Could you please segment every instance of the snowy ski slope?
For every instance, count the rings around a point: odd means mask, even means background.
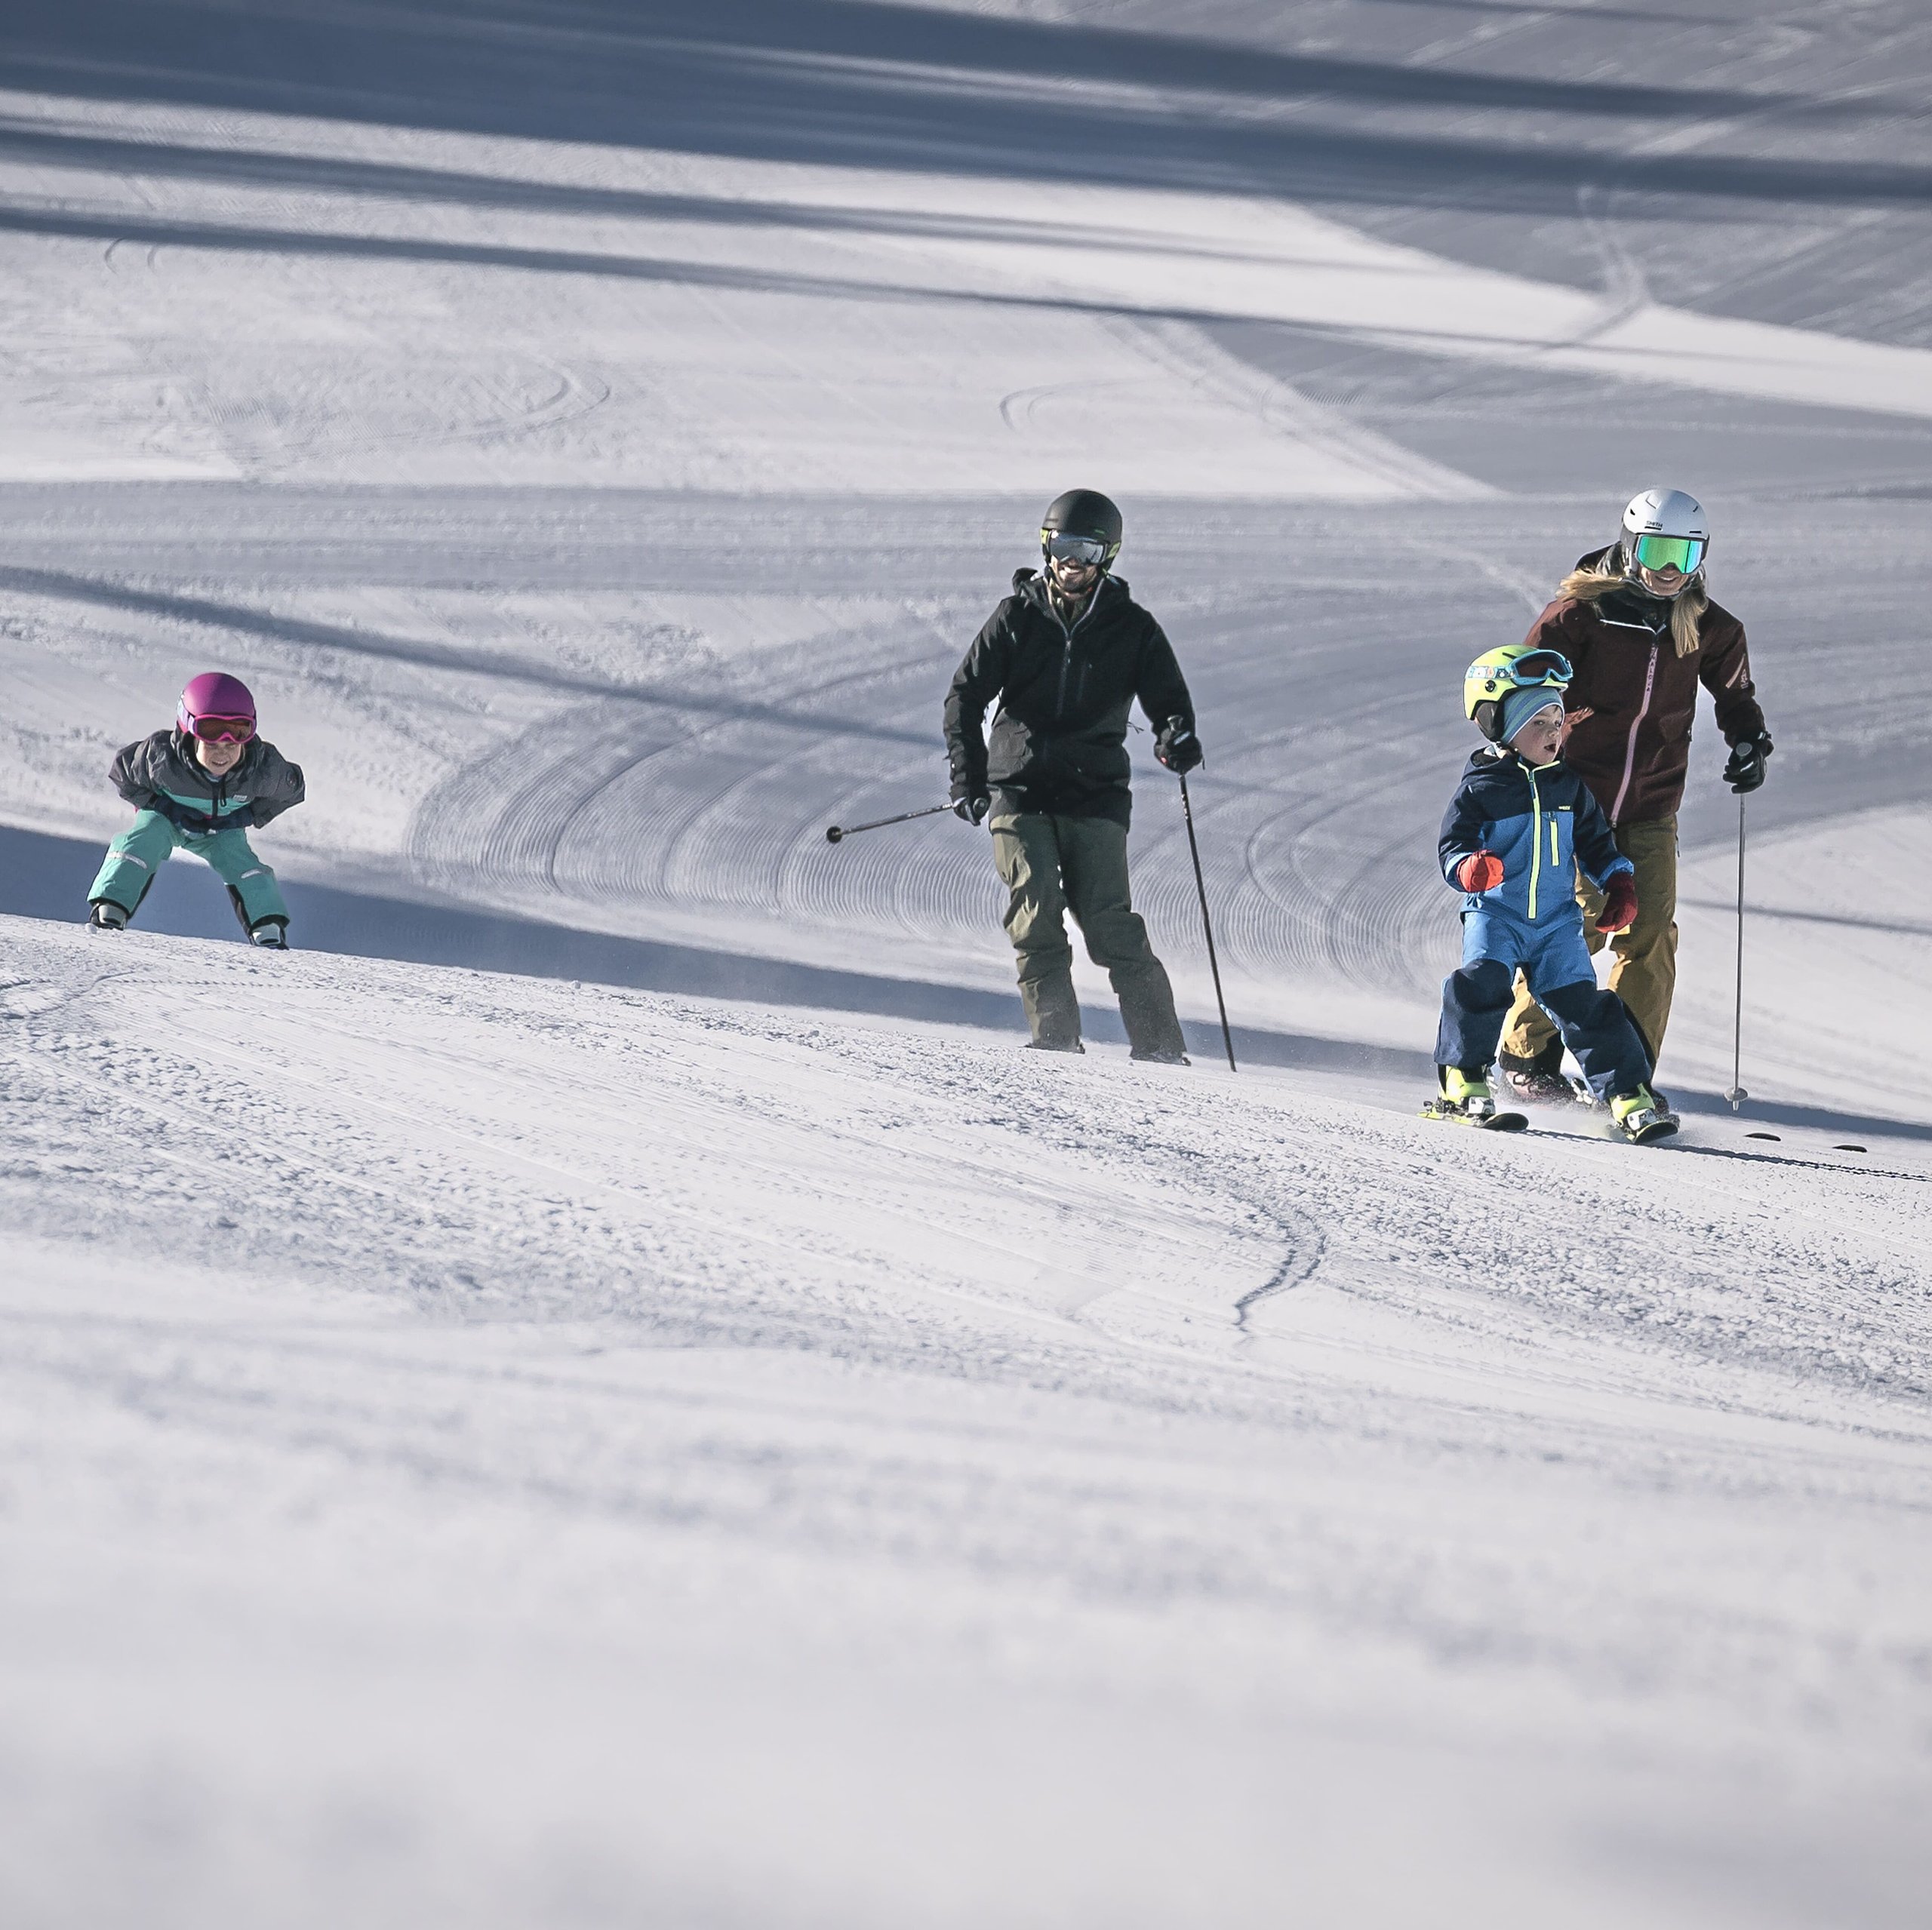
[[[0,30],[0,1909],[9,1925],[1917,1925],[1932,1880],[1931,801],[1924,507],[1932,492],[1932,23],[1910,4],[1244,4],[598,0],[19,0]],[[1706,711],[1682,825],[1682,982],[1663,1073],[1688,1122],[1675,1148],[1638,1154],[1567,1120],[1506,1144],[1414,1118],[1454,927],[1433,829],[1467,745],[1456,695],[1468,657],[1515,634],[1637,486],[1691,487],[1714,516],[1713,591],[1746,619],[1777,751],[1752,804],[1744,1117],[1728,1113],[1737,814]],[[1124,503],[1124,574],[1168,625],[1195,688],[1210,761],[1193,789],[1243,1071],[1224,1071],[1174,787],[1137,737],[1136,884],[1198,1047],[1187,1074],[1129,1065],[1097,977],[1084,1061],[1025,1056],[985,841],[949,817],[831,847],[823,827],[937,800],[943,685],[1057,490],[1082,482]],[[123,940],[75,923],[100,843],[125,820],[104,767],[212,663],[245,676],[312,799],[260,841],[289,884],[298,953],[248,953],[208,872],[176,863]]]
[[[1923,1898],[1927,1322],[1924,1142],[1862,1162],[1798,1135],[1762,1159],[1453,1133],[1263,1071],[1169,1079],[1113,1056],[1038,1063],[998,1037],[863,1026],[756,1007],[149,937],[109,948],[75,930],[8,920],[10,1160],[7,1389],[9,1914],[38,1922],[1413,1923],[1911,1922]]]

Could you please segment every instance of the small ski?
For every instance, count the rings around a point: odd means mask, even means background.
[[[1526,1129],[1531,1123],[1525,1114],[1512,1112],[1470,1113],[1445,1100],[1438,1099],[1426,1102],[1420,1111],[1422,1117],[1494,1131],[1517,1132]]]
[[[1614,1126],[1614,1134],[1635,1145],[1644,1145],[1676,1134],[1681,1124],[1677,1115],[1665,1111],[1655,1111],[1647,1108],[1632,1114]]]

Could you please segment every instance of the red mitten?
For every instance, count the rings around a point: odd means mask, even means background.
[[[1638,895],[1632,874],[1622,871],[1612,878],[1606,889],[1603,908],[1596,923],[1598,930],[1612,934],[1626,930],[1633,924],[1638,911]]]
[[[1502,884],[1506,872],[1501,858],[1490,851],[1480,850],[1463,859],[1454,874],[1459,887],[1466,892],[1481,894]]]

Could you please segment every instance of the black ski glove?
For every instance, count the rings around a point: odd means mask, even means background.
[[[1766,773],[1766,761],[1774,747],[1767,733],[1761,732],[1752,736],[1743,739],[1734,744],[1722,777],[1734,793],[1743,794],[1754,791],[1763,784]]]
[[[179,830],[198,834],[211,828],[211,821],[205,814],[195,813],[165,794],[157,794],[145,807],[162,816]]]
[[[1183,775],[1202,764],[1204,753],[1192,727],[1186,719],[1177,717],[1169,719],[1157,735],[1155,748],[1157,759],[1166,767],[1177,775]]]
[[[955,813],[964,821],[977,826],[984,822],[991,808],[991,799],[984,794],[955,800],[952,807]]]

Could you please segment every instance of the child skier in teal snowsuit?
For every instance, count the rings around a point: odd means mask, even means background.
[[[288,912],[274,874],[252,850],[246,833],[304,801],[302,771],[256,735],[256,706],[245,685],[223,673],[208,673],[192,680],[181,695],[175,727],[127,745],[116,756],[109,775],[115,788],[138,812],[132,827],[114,838],[89,893],[91,924],[105,930],[124,928],[143,900],[158,871],[178,846],[205,859],[225,882],[237,915],[254,943],[285,949]]]

